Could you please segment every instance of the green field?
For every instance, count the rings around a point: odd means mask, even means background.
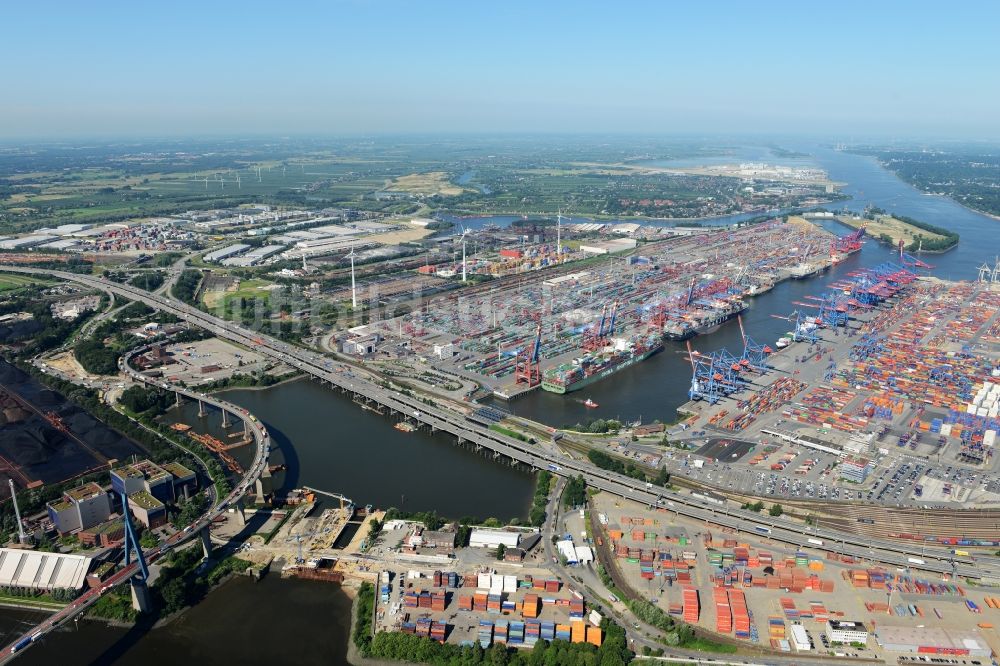
[[[0,273],[0,292],[4,292],[19,289],[25,286],[33,284],[44,285],[50,283],[44,280],[41,280],[33,276]],[[0,255],[1,260],[3,255]]]

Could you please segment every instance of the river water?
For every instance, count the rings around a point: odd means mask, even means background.
[[[276,480],[285,488],[306,485],[347,494],[358,503],[437,511],[443,515],[510,518],[527,514],[533,479],[523,472],[489,462],[486,458],[452,445],[447,437],[396,431],[387,419],[360,409],[343,396],[307,381],[296,381],[261,391],[227,391],[227,398],[249,409],[266,423],[277,444],[276,460],[289,466]],[[282,581],[273,576],[257,584],[241,579],[228,583],[174,623],[160,629],[116,629],[89,622],[65,629],[22,656],[24,664],[107,664],[155,666],[175,663],[308,664],[342,664],[346,647],[349,601],[336,585],[298,581]],[[736,151],[721,162],[752,161],[821,166],[834,180],[847,183],[843,191],[852,197],[842,205],[858,211],[871,204],[957,231],[962,236],[959,247],[945,254],[925,256],[940,278],[975,279],[977,266],[1000,252],[1000,222],[966,209],[945,198],[924,196],[867,158],[817,147],[790,145],[791,149],[810,153],[810,158],[767,158],[758,146]],[[598,416],[636,419],[672,418],[675,408],[686,401],[690,369],[680,345],[670,343],[662,354],[592,386],[579,397],[537,392],[505,405],[520,414],[559,426]],[[744,319],[749,335],[771,344],[789,328],[787,323],[770,315],[791,313],[794,300],[823,291],[827,283],[853,270],[893,259],[894,253],[870,240],[861,251],[816,279],[786,282],[753,301]],[[742,346],[735,321],[693,342],[699,350]],[[0,632],[5,641],[41,616],[38,612],[0,612]],[[462,220],[468,226],[511,223],[516,216]],[[591,396],[602,407],[587,411],[579,401]],[[197,418],[195,407],[188,405],[177,418]],[[714,224],[728,224],[748,216],[715,219]],[[217,418],[208,417],[207,426],[218,434]],[[846,232],[839,224],[829,222],[831,231]]]

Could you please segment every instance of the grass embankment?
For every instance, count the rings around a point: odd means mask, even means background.
[[[842,216],[837,218],[841,223],[856,229],[864,224],[868,235],[885,244],[896,247],[902,239],[906,251],[944,252],[959,243],[959,235],[946,229],[904,216],[895,216],[884,214],[875,214],[871,219],[863,217]]]

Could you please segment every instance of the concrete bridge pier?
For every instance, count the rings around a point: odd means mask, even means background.
[[[142,613],[147,613],[152,611],[152,601],[148,586],[145,581],[133,577],[130,583],[131,590],[132,604],[134,609]]]
[[[206,416],[206,412],[205,410],[204,403],[202,400],[198,400],[198,416],[201,418]]]
[[[235,514],[237,518],[238,523],[242,526],[246,525],[246,520],[244,502],[244,497],[240,496],[239,498],[235,500]]]
[[[203,549],[204,558],[210,558],[212,551],[212,546],[210,534],[210,528],[207,524],[199,533]]]
[[[175,405],[178,407],[182,406],[181,405],[181,396],[179,392],[175,391]]]
[[[222,424],[223,428],[228,428],[230,424],[228,416],[228,410],[224,409],[222,411]]]
[[[244,435],[247,439],[251,437],[251,433],[249,424],[245,419],[244,422]]]

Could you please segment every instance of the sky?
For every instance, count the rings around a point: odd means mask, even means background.
[[[1000,139],[1000,2],[935,2],[882,0],[859,2],[624,2],[370,0],[200,2],[96,2],[37,0],[4,4],[0,45],[4,74],[0,82],[0,137],[18,139],[110,136],[325,135],[420,133],[519,133],[796,134],[850,137]]]

